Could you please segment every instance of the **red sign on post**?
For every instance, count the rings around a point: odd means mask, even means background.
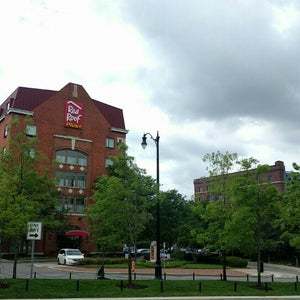
[[[75,128],[82,128],[83,110],[83,106],[81,106],[74,102],[70,100],[71,101],[67,101],[65,105],[65,126]]]

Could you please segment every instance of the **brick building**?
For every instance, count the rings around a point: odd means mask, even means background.
[[[8,146],[8,136],[15,134],[9,130],[13,118],[17,115],[21,123],[26,117],[31,119],[30,125],[24,123],[24,130],[28,136],[35,136],[37,140],[37,150],[48,158],[48,165],[42,168],[50,168],[57,180],[57,188],[61,196],[60,202],[61,206],[68,210],[68,229],[87,230],[87,226],[84,214],[84,209],[90,203],[91,191],[96,178],[106,173],[106,168],[111,162],[110,157],[117,154],[117,144],[125,141],[127,131],[124,122],[123,113],[120,109],[92,99],[81,85],[69,83],[58,91],[21,87],[17,88],[0,106],[0,131],[4,134],[0,135],[0,146],[3,150]],[[57,248],[69,246],[72,242],[76,242],[77,236],[69,238],[65,236],[65,231],[62,227],[60,236],[52,233],[44,232],[42,241],[36,244],[36,251],[42,253],[56,253]],[[81,240],[81,248],[86,251],[95,251],[93,243],[87,237]],[[53,161],[58,162],[53,165]]]
[[[287,175],[283,161],[276,161],[274,165],[270,166],[270,170],[259,179],[263,182],[268,182],[272,183],[276,187],[279,192],[283,192],[285,187],[285,182]],[[210,200],[216,200],[217,196],[209,193],[209,185],[211,178],[209,177],[202,177],[194,180],[194,191],[195,199],[199,199],[205,201]],[[241,172],[230,173],[229,176],[239,175]]]

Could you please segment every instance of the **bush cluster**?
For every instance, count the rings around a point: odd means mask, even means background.
[[[195,263],[214,264],[222,264],[222,257],[221,257],[217,254],[213,254],[209,253],[205,255],[196,253],[187,253],[180,251],[173,253],[172,258],[176,259],[177,260],[183,260],[190,261]],[[227,265],[228,267],[242,268],[246,267],[248,263],[248,260],[246,259],[234,256],[228,256],[226,257]]]
[[[92,257],[86,257],[82,262],[81,260],[81,264],[86,265],[91,265],[89,264],[102,265],[103,263],[106,265],[122,264],[127,263],[127,259],[123,258],[102,258],[96,257],[98,258]]]

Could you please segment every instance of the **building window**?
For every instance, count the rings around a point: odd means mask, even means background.
[[[66,162],[67,164],[76,165],[78,164],[77,153],[73,151],[67,151]]]
[[[61,187],[79,188],[84,189],[86,186],[86,174],[82,173],[66,172],[56,172],[56,175],[57,185]]]
[[[62,208],[69,213],[84,213],[85,205],[84,197],[66,197],[62,199]]]
[[[31,136],[36,136],[36,126],[34,125],[26,125],[26,135]]]
[[[113,160],[109,158],[108,157],[105,161],[105,167],[107,168],[113,165]]]
[[[9,126],[7,124],[4,129],[4,135],[3,133],[4,137],[5,139],[8,135],[9,130]]]
[[[120,144],[125,143],[125,139],[121,137],[117,137],[117,144]]]
[[[56,160],[58,163],[76,165],[83,166],[87,166],[87,155],[83,154],[82,152],[71,150],[59,150],[57,151],[56,152]]]
[[[112,138],[106,138],[106,147],[109,148],[114,148],[115,146],[115,140]]]

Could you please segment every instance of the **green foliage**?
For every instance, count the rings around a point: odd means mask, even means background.
[[[228,240],[225,229],[225,225],[230,215],[231,210],[231,206],[229,198],[232,185],[232,179],[229,175],[230,170],[234,167],[237,161],[237,153],[230,153],[226,151],[223,155],[220,151],[207,154],[203,157],[203,161],[209,164],[208,169],[210,174],[209,183],[209,193],[217,195],[220,201],[212,201],[198,206],[194,211],[203,221],[205,225],[196,232],[197,240],[204,247],[208,247],[225,253],[228,249]]]
[[[226,227],[232,248],[237,249],[247,254],[257,253],[258,250],[261,251],[275,247],[277,243],[275,237],[277,232],[276,227],[279,217],[279,204],[280,196],[274,186],[270,183],[260,180],[269,168],[267,165],[262,165],[253,170],[246,171],[236,178],[233,193],[234,200],[231,218]]]
[[[297,164],[293,164],[294,168],[295,168],[296,172],[289,174],[290,179],[286,186],[286,191],[283,198],[283,204],[281,208],[281,214],[282,218],[281,223],[281,227],[283,232],[282,237],[285,240],[289,242],[290,246],[294,247],[298,252],[300,249],[300,189],[300,175],[299,168]]]
[[[160,191],[160,207],[161,241],[165,242],[168,248],[169,247],[175,244],[180,245],[185,245],[190,243],[190,232],[192,228],[191,224],[193,216],[192,211],[192,203],[188,201],[179,193],[175,190],[171,190],[167,191]],[[145,230],[143,235],[148,238],[147,244],[150,244],[151,240],[155,240],[156,218],[156,201],[152,201],[148,203],[148,209],[152,217]]]
[[[224,154],[219,151],[216,152],[208,153],[203,156],[203,160],[204,162],[208,162],[209,166],[208,165],[207,169],[209,172],[210,176],[220,176],[228,174],[229,172],[234,166],[237,160],[237,153],[231,153],[227,151]]]
[[[120,149],[120,155],[113,159],[113,164],[110,168],[107,176],[102,176],[97,180],[93,197],[95,203],[88,208],[88,215],[91,231],[96,241],[99,248],[103,250],[112,250],[116,249],[120,250],[124,244],[133,245],[137,243],[139,236],[144,229],[146,224],[151,216],[147,211],[148,202],[152,202],[155,196],[156,185],[153,179],[145,175],[145,172],[137,167],[132,157],[128,156],[126,152],[127,148],[123,145]]]
[[[100,257],[94,258],[87,257],[79,263],[82,265],[99,265],[103,264],[108,265],[117,265],[122,264],[127,265],[127,259],[123,258],[108,258],[106,257],[102,258]]]
[[[3,238],[17,241],[25,236],[27,229],[27,222],[32,221],[42,221],[44,226],[48,228],[54,228],[58,223],[55,218],[57,211],[57,201],[58,197],[54,182],[50,179],[48,173],[37,168],[41,160],[36,148],[36,143],[35,139],[27,137],[24,131],[20,130],[21,123],[16,119],[12,124],[8,149],[0,155],[0,234]]]
[[[238,268],[243,268],[247,267],[248,263],[248,260],[246,259],[234,256],[228,256],[226,257],[227,263],[227,264],[229,267]]]

